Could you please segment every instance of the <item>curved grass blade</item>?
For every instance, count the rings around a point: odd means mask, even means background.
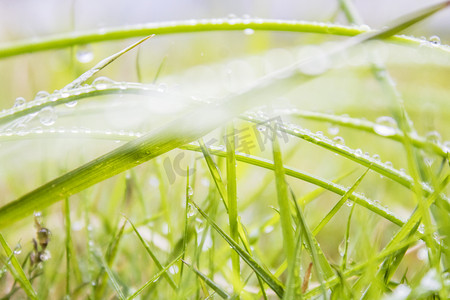
[[[122,288],[117,279],[115,275],[110,268],[102,256],[94,252],[93,253],[93,254],[96,259],[108,275],[109,278],[113,287],[116,292],[119,299],[125,299],[125,295],[123,293]]]
[[[25,292],[30,299],[38,299],[37,295],[32,286],[30,282],[26,276],[24,271],[23,271],[22,267],[9,246],[1,233],[0,234],[0,243],[4,250],[6,255],[12,266],[6,265],[10,270],[16,281],[18,281]]]
[[[160,271],[156,274],[148,281],[134,293],[127,298],[127,300],[130,300],[135,298],[142,293],[144,289],[145,289],[153,283],[157,281],[163,274],[167,272],[170,267],[181,259],[182,254],[180,254],[172,261],[167,265]]]
[[[191,202],[197,210],[207,221],[213,228],[239,255],[248,265],[254,272],[258,274],[263,281],[280,297],[282,297],[284,292],[284,287],[278,279],[274,277],[271,273],[267,271],[259,264],[227,234],[202,210],[194,203],[196,202]]]
[[[292,261],[292,266],[288,269],[288,273],[286,281],[286,285],[285,294],[283,298],[285,300],[289,300],[302,299],[302,292],[300,271],[301,265],[302,243],[302,231],[298,229],[296,232],[294,244],[295,245],[294,256],[293,263]]]
[[[232,297],[223,289],[216,283],[194,267],[190,264],[183,260],[182,259],[183,264],[187,265],[195,274],[199,277],[209,286],[223,299],[228,299]]]
[[[166,34],[211,31],[234,30],[241,31],[249,28],[254,30],[314,33],[321,34],[347,36],[355,36],[366,32],[366,29],[335,24],[303,21],[263,19],[237,19],[232,23],[225,19],[203,19],[198,22],[194,20],[161,22],[157,23],[139,24],[122,28],[108,28],[102,29],[102,32],[94,31],[81,32],[76,34],[62,34],[50,36],[37,40],[27,40],[11,43],[0,47],[0,58],[15,56],[31,52],[43,51],[53,49],[59,49],[76,45],[80,45],[106,41],[118,40],[136,37],[147,36],[153,34],[161,35]],[[419,46],[424,40],[400,35],[389,37],[388,41],[402,44]],[[436,49],[450,54],[450,48],[439,44]]]

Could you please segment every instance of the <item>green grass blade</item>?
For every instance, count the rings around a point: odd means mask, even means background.
[[[126,218],[127,220],[133,228],[134,231],[138,237],[142,245],[143,245],[147,252],[155,263],[159,270],[160,270],[164,269],[163,265],[160,262],[156,256],[153,252],[148,244],[143,238],[137,229],[134,225],[130,220]],[[174,281],[169,275],[168,273],[163,273],[164,278],[165,278],[174,290],[177,290],[178,286],[177,285]]]
[[[66,262],[66,297],[70,297],[70,281],[71,265],[70,263],[72,255],[72,249],[71,242],[72,244],[71,230],[71,226],[70,209],[69,200],[67,197],[64,201],[64,211],[65,231],[65,235],[66,233],[65,240]]]
[[[270,128],[272,137],[272,152],[274,163],[275,180],[276,186],[278,203],[280,211],[280,221],[281,223],[284,248],[288,264],[288,273],[291,266],[293,266],[295,246],[294,245],[294,236],[288,194],[288,188],[285,179],[285,170],[282,159],[282,156],[277,136],[277,124],[272,124],[273,128]]]
[[[100,264],[107,274],[113,287],[116,292],[119,299],[126,299],[124,294],[123,293],[122,288],[117,279],[115,275],[110,268],[104,258],[100,255],[94,252],[94,256],[98,262]]]
[[[223,299],[227,299],[231,297],[229,294],[216,283],[190,264],[183,260],[182,259],[183,264],[187,265],[195,274],[199,277],[210,287]]]
[[[242,260],[244,260],[250,268],[252,268],[254,272],[258,274],[263,281],[280,297],[282,297],[284,292],[284,287],[278,279],[274,277],[271,273],[267,271],[259,264],[227,234],[202,210],[193,202],[191,202],[202,216],[203,216],[218,234],[238,253]]]
[[[338,202],[328,213],[320,222],[317,226],[312,232],[312,233],[315,237],[320,231],[331,219],[339,210],[345,203],[348,199],[350,195],[354,192],[370,169],[367,169],[355,182],[348,190]]]
[[[288,273],[286,281],[286,285],[285,294],[283,298],[285,300],[289,300],[302,299],[302,282],[300,274],[301,263],[302,245],[302,230],[297,230],[296,232],[294,245],[295,243],[294,259],[292,265],[288,270]]]
[[[37,295],[32,286],[30,282],[26,276],[24,271],[23,271],[22,267],[9,246],[1,233],[0,234],[0,242],[12,266],[10,269],[14,277],[20,284],[23,289],[29,298],[34,299],[38,299]]]
[[[156,274],[148,281],[134,293],[127,298],[127,300],[130,300],[135,298],[142,293],[144,289],[145,289],[160,278],[161,276],[167,272],[170,267],[181,259],[182,254],[181,254],[178,256],[161,270]]]
[[[239,234],[238,227],[239,229],[237,199],[237,182],[236,169],[235,146],[235,132],[234,123],[232,122],[226,127],[226,147],[227,155],[226,159],[227,183],[227,194],[228,212],[230,231],[230,237],[237,243],[239,243]],[[240,266],[239,255],[233,249],[231,255],[232,263],[234,292],[238,294],[240,287]]]
[[[302,21],[259,19],[238,19],[232,24],[225,19],[206,19],[192,25],[192,20],[182,21],[175,21],[134,25],[121,28],[106,28],[100,34],[97,30],[81,32],[74,35],[72,33],[62,34],[42,38],[38,40],[26,40],[3,45],[0,49],[0,58],[15,56],[26,53],[57,49],[78,45],[138,37],[147,36],[152,34],[161,35],[166,34],[194,32],[231,30],[240,31],[248,29],[267,31],[279,31],[305,33],[310,33],[345,36],[354,36],[366,32],[365,29],[336,24]],[[422,41],[419,39],[403,36],[393,36],[386,40],[402,44],[419,46]],[[450,50],[443,46],[435,48],[446,53],[450,53]]]
[[[120,51],[102,60],[93,67],[81,75],[76,79],[72,82],[64,87],[64,90],[69,90],[78,87],[89,79],[104,68],[113,62],[121,56],[136,47],[150,38],[154,36],[153,34],[142,39]]]

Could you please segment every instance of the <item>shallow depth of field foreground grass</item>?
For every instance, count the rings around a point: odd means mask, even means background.
[[[400,16],[380,29],[367,27],[351,1],[341,0],[330,20],[342,15],[348,24],[259,19],[247,16],[167,22],[125,26],[11,42],[0,45],[0,69],[10,75],[1,83],[0,142],[0,299],[396,299],[450,299],[450,209],[448,184],[450,172],[450,48],[436,36],[428,38],[403,35],[450,6],[449,0]]]

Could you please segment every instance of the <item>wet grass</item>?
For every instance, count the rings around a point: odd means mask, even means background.
[[[0,142],[4,165],[0,219],[0,289],[2,298],[41,298],[200,299],[447,299],[449,295],[449,205],[447,185],[450,177],[448,132],[448,120],[440,117],[450,93],[448,86],[436,87],[435,99],[404,92],[417,87],[401,76],[398,86],[394,74],[398,64],[407,69],[419,56],[426,67],[448,69],[449,47],[435,42],[396,34],[449,5],[448,1],[407,16],[380,32],[366,27],[349,1],[339,1],[348,21],[360,27],[308,22],[294,22],[252,19],[199,20],[110,29],[71,36],[63,35],[30,42],[26,41],[0,47],[0,58],[14,58],[26,53],[155,34],[154,39],[145,38],[85,69],[53,93],[39,93],[33,101],[20,100],[0,113]],[[221,59],[189,69],[190,61],[178,69],[166,67],[171,58],[165,54],[156,64],[154,77],[145,83],[145,46],[158,43],[158,35],[244,30],[247,39],[254,39],[258,51],[228,60]],[[267,30],[301,35],[306,32],[321,35],[321,47],[312,39],[310,47],[267,49]],[[134,66],[138,80],[116,81],[97,75],[123,62],[123,68],[139,46]],[[329,82],[342,83],[347,96],[358,93],[357,101],[337,102]],[[189,92],[197,77],[210,80],[194,95]],[[18,168],[10,151],[17,151],[28,165]],[[276,63],[258,76],[251,69]],[[379,103],[373,108],[370,104],[370,91],[374,91]],[[432,122],[421,115],[431,109],[437,119]],[[73,54],[69,74],[76,72]],[[381,60],[380,49],[391,52]],[[348,85],[345,76],[358,78]],[[333,35],[354,37],[334,40]],[[405,61],[397,59],[397,52],[403,54]]]

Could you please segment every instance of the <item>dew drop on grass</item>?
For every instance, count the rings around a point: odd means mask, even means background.
[[[94,57],[93,53],[89,46],[82,46],[84,47],[80,47],[76,53],[76,57],[79,62],[82,63],[88,63],[92,61]]]
[[[51,257],[50,252],[46,250],[42,252],[39,257],[41,261],[46,261],[50,259]]]
[[[362,150],[358,148],[359,149],[356,149],[354,153],[355,153],[356,156],[362,156],[363,154]]]
[[[274,227],[272,226],[266,226],[264,229],[264,233],[269,233],[273,231],[274,229]]]
[[[444,151],[449,152],[450,152],[450,141],[446,141],[443,143],[444,149]]]
[[[374,131],[378,134],[382,136],[391,136],[395,134],[397,125],[395,121],[392,117],[384,116],[377,118],[376,123],[374,127]]]
[[[97,78],[93,81],[93,83],[94,87],[98,90],[102,90],[107,88],[110,85],[114,83],[114,81],[109,78],[102,76]]]
[[[174,265],[173,265],[169,268],[169,272],[172,274],[177,274],[179,270],[178,266]]]
[[[244,34],[247,35],[253,35],[255,31],[253,30],[255,29],[247,28],[245,29],[244,30]]]
[[[14,108],[23,106],[23,104],[24,106],[26,102],[25,98],[21,97],[20,97],[16,98],[16,99],[13,106]]]
[[[442,139],[440,133],[436,131],[431,131],[425,134],[427,135],[425,136],[427,141],[437,144],[440,144]]]
[[[189,218],[195,215],[195,210],[192,204],[189,203],[188,206],[187,217]]]
[[[57,118],[57,116],[53,107],[49,106],[47,106],[40,110],[39,115],[39,119],[41,124],[46,126],[50,126],[54,124]]]
[[[392,168],[393,164],[391,163],[393,162],[387,161],[385,163],[386,166]]]
[[[193,196],[194,192],[191,186],[188,186],[187,193],[188,196],[191,197]]]
[[[72,101],[65,103],[65,106],[71,108],[75,107],[76,106],[78,102],[76,101]]]
[[[375,154],[372,156],[375,161],[380,161],[381,159],[380,160],[380,155],[376,154]]]
[[[40,100],[44,98],[49,96],[50,94],[46,91],[40,91],[36,93],[34,100]]]
[[[436,44],[437,44],[437,45],[441,43],[441,41],[439,37],[439,36],[434,35],[430,37],[429,40],[431,43]]]
[[[20,243],[18,243],[14,249],[14,253],[15,255],[19,255],[22,251],[22,247]]]
[[[338,247],[338,251],[340,256],[344,256],[345,248],[346,241],[344,238],[339,245]]]
[[[341,145],[345,145],[345,141],[344,138],[340,137],[341,136],[337,136],[333,138],[333,141],[337,144]]]
[[[338,134],[340,129],[339,128],[338,126],[329,126],[327,130],[329,134],[333,135],[337,135]]]

